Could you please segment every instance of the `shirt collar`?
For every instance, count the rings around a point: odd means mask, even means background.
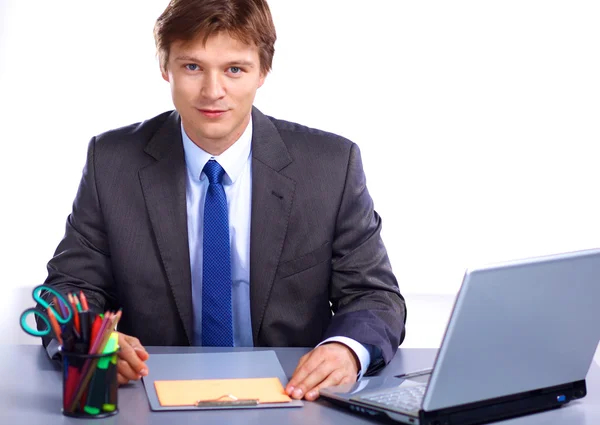
[[[207,177],[202,172],[205,165],[209,160],[214,158],[223,168],[226,174],[223,178],[223,184],[233,184],[241,174],[248,158],[251,153],[252,127],[252,118],[251,117],[248,125],[238,140],[224,152],[220,155],[214,156],[200,148],[189,138],[181,123],[181,131],[187,168],[192,178],[203,180]]]

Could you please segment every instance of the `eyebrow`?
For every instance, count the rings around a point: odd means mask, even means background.
[[[227,63],[224,65],[231,66],[242,66],[249,67],[253,68],[255,65],[254,63],[250,61],[240,60],[235,60]],[[192,56],[183,55],[175,58],[175,61],[182,61],[187,62],[202,63],[202,60]]]

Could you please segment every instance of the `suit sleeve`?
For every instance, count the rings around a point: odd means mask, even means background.
[[[406,308],[396,279],[392,271],[385,247],[380,235],[382,224],[380,216],[374,211],[373,202],[368,192],[359,149],[354,143],[350,149],[345,185],[337,217],[333,243],[332,274],[330,288],[330,298],[334,315],[325,337],[331,337],[339,335],[351,338],[366,346],[374,347],[374,351],[379,354],[379,359],[372,359],[370,373],[388,363],[394,355],[405,334]]]
[[[95,137],[89,143],[86,162],[71,214],[68,216],[65,233],[52,258],[47,265],[48,274],[45,284],[64,294],[81,290],[85,292],[90,307],[93,311],[100,312],[105,310],[107,304],[112,304],[112,295],[113,280],[109,248],[106,231],[97,192],[96,177]],[[46,348],[50,342],[50,339],[44,339],[43,344]]]

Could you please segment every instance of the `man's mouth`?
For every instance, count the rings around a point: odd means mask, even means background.
[[[208,118],[218,118],[225,114],[228,110],[210,109],[198,109],[199,112],[203,115]]]

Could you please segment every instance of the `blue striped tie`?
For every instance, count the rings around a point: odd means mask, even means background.
[[[204,210],[203,250],[202,305],[202,346],[233,346],[231,262],[229,232],[227,199],[221,182],[225,171],[215,160],[209,160],[203,170],[209,181],[209,185],[206,195]]]

